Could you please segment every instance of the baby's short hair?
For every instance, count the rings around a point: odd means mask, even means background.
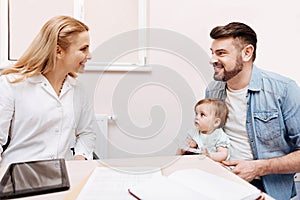
[[[228,112],[229,112],[228,108],[223,100],[215,98],[204,98],[197,102],[194,108],[195,112],[197,106],[203,104],[210,104],[212,105],[214,109],[214,113],[216,118],[220,118],[221,119],[220,128],[224,126],[227,120],[228,116]]]

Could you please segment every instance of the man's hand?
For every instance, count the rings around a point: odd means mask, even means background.
[[[231,171],[243,179],[249,182],[251,182],[256,176],[260,176],[259,172],[259,168],[257,166],[257,161],[255,160],[250,161],[242,160],[236,160],[234,161],[223,161],[222,163],[227,166],[234,166],[234,167]]]

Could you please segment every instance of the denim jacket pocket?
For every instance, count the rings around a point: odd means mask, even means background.
[[[253,114],[255,126],[256,133],[258,138],[263,142],[267,142],[271,140],[273,140],[281,135],[280,127],[279,114],[277,110],[272,110],[270,111],[266,111],[254,112]]]

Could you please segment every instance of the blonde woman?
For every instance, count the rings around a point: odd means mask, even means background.
[[[69,16],[56,16],[45,23],[40,31],[29,47],[16,63],[15,65],[5,69],[1,72],[0,81],[0,143],[1,163],[8,163],[26,161],[60,158],[81,160],[88,159],[92,159],[97,128],[93,109],[93,105],[89,103],[87,96],[76,78],[78,72],[83,72],[85,64],[90,57],[89,47],[90,45],[89,28],[83,23]]]

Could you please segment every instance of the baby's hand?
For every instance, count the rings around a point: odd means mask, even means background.
[[[189,143],[189,147],[192,148],[197,148],[198,147],[197,143],[193,140],[190,140]]]
[[[202,146],[202,150],[203,152],[206,156],[211,158],[210,153],[209,153],[207,148],[203,148]]]

